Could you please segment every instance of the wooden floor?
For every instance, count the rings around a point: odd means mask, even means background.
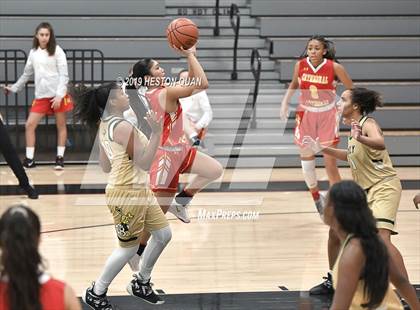
[[[162,289],[169,294],[182,293],[272,291],[283,285],[290,290],[306,290],[319,282],[327,270],[327,227],[321,223],[308,193],[304,191],[266,191],[263,186],[269,182],[303,181],[300,169],[242,169],[225,171],[223,181],[244,182],[254,182],[262,191],[218,192],[202,192],[195,197],[190,209],[193,217],[203,210],[212,211],[252,211],[259,212],[258,218],[241,220],[211,219],[205,220],[193,219],[190,224],[185,224],[168,215],[173,233],[172,240],[160,258],[152,275],[155,288]],[[41,249],[51,274],[70,283],[79,294],[98,276],[107,257],[117,244],[111,217],[103,203],[103,194],[61,194],[57,195],[41,195],[39,200],[29,200],[22,196],[1,196],[0,201],[0,215],[10,204],[25,202],[40,215],[42,222],[42,240]],[[392,238],[402,253],[412,282],[420,284],[420,212],[413,207],[412,198],[420,189],[404,190],[397,219],[399,235]],[[105,182],[101,175],[86,173],[86,166],[67,166],[63,172],[55,173],[49,165],[27,171],[33,183],[56,185],[90,183],[101,184]],[[127,266],[112,284],[109,290],[109,295],[126,295],[125,288],[131,276],[131,272]],[[420,167],[397,169],[402,180],[420,180]],[[17,184],[8,167],[2,166],[0,170],[0,185]],[[348,169],[340,169],[343,178],[351,178]],[[321,168],[318,172],[320,179],[326,179],[325,172]]]

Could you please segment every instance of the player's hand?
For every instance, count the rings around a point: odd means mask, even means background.
[[[146,114],[145,120],[146,120],[151,128],[152,132],[156,134],[160,134],[162,131],[163,126],[162,117],[161,117],[158,119],[157,113],[153,111],[148,111]]]
[[[361,136],[362,136],[362,131],[361,127],[358,122],[357,122],[353,120],[351,123],[351,136],[358,141],[359,141]]]
[[[288,106],[287,104],[283,103],[281,104],[280,115],[280,119],[283,121],[287,121],[289,115]]]
[[[62,99],[62,97],[58,96],[55,97],[50,100],[51,106],[52,109],[55,110],[59,108],[60,108],[61,103]]]
[[[420,199],[420,193],[416,195],[413,199],[414,204],[417,209],[419,209]]]
[[[304,136],[302,140],[303,147],[308,148],[314,152],[316,154],[320,152],[324,149],[324,145],[323,147],[318,138],[317,137],[315,141],[311,136]]]
[[[174,45],[172,47],[175,51],[176,52],[182,56],[187,57],[191,54],[194,55],[196,55],[196,45],[193,46],[189,49],[185,50],[182,46],[180,47],[179,48]]]
[[[9,95],[10,92],[12,92],[12,88],[9,86],[5,85],[3,88],[4,93],[6,96]]]

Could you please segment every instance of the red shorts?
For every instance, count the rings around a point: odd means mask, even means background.
[[[197,150],[189,145],[187,144],[177,144],[179,145],[168,147],[159,147],[157,151],[149,172],[150,178],[150,184],[151,190],[155,192],[159,191],[175,193],[177,191],[179,182],[179,175],[188,171],[191,167],[195,158]]]
[[[323,146],[330,146],[339,143],[339,123],[340,115],[336,107],[334,106],[330,109],[325,111],[319,110],[308,110],[300,107],[296,112],[296,125],[294,135],[294,141],[297,146],[302,146],[302,141],[305,136],[309,136],[314,140],[318,139]]]
[[[43,114],[52,115],[59,112],[67,112],[73,110],[74,105],[72,99],[67,93],[62,99],[61,103],[59,108],[55,110],[51,107],[51,100],[54,98],[43,98],[35,99],[33,100],[30,112],[40,113]]]

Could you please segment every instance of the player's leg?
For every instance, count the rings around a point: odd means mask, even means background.
[[[0,120],[0,151],[3,155],[7,163],[12,170],[19,182],[19,186],[25,191],[29,198],[33,199],[37,199],[38,195],[34,188],[29,184],[29,180],[20,160],[12,143],[11,142],[8,132],[1,119]]]
[[[206,154],[197,151],[197,152],[190,168],[185,171],[186,172],[197,175],[175,198],[178,203],[184,205],[188,204],[195,194],[197,193],[205,187],[210,183],[216,180],[222,176],[223,172],[223,167],[218,161],[211,157]]]
[[[318,113],[319,126],[317,135],[319,138],[321,144],[327,147],[331,147],[336,148],[338,144],[339,140],[339,122],[340,118],[339,116],[339,112],[335,107],[323,112]],[[330,186],[341,181],[341,179],[337,165],[337,160],[333,157],[327,154],[323,154],[325,166],[329,181]]]
[[[211,157],[194,149],[191,150],[188,154],[187,159],[185,159],[180,169],[181,174],[187,172],[196,175],[190,183],[179,193],[175,196],[175,202],[169,207],[168,211],[172,213],[183,222],[188,223],[190,222],[187,206],[193,198],[196,193],[197,193],[210,183],[219,178],[223,174],[223,169],[220,163]]]
[[[294,142],[299,148],[302,171],[305,183],[311,194],[318,212],[322,218],[323,213],[324,197],[320,193],[317,180],[315,155],[310,147],[305,145],[303,142],[306,137],[310,137],[315,140],[317,132],[316,125],[317,117],[317,113],[305,110],[300,110],[296,112],[296,122],[294,134]]]
[[[151,275],[154,266],[164,249],[171,239],[172,235],[168,222],[161,208],[156,204],[152,204],[147,209],[145,217],[144,231],[150,231],[151,237],[144,250],[141,261],[139,265],[139,271],[135,274],[134,278],[127,287],[127,291],[132,295],[152,304],[160,304],[164,302],[159,296],[154,293],[150,283]]]
[[[106,198],[109,209],[113,217],[117,236],[119,241],[119,246],[110,254],[100,275],[90,288],[87,289],[83,299],[86,303],[95,309],[109,309],[105,306],[102,308],[96,308],[94,306],[102,303],[110,307],[106,294],[109,285],[127,263],[132,256],[137,252],[140,233],[144,227],[144,221],[146,212],[146,208],[142,205],[135,202],[141,201],[141,192],[137,191],[129,191],[113,189],[106,191]]]
[[[148,229],[144,229],[140,235],[140,240],[136,254],[129,260],[129,265],[133,272],[139,272],[139,262],[151,236],[151,234]],[[172,203],[173,199],[175,195],[175,192],[158,191],[159,190],[154,193],[155,198],[163,213],[166,214]],[[177,215],[182,218],[182,221],[189,222],[189,218],[187,213],[181,216],[178,211]]]
[[[407,280],[409,279],[407,271],[404,262],[403,258],[399,250],[393,244],[391,240],[391,234],[392,232],[390,230],[386,229],[379,228],[379,234],[382,240],[386,246],[391,259],[392,259],[400,274],[404,276]]]
[[[26,157],[24,161],[23,160],[23,164],[26,168],[30,168],[35,167],[34,155],[36,138],[35,133],[35,131],[40,121],[43,117],[46,114],[35,112],[30,112],[30,113],[26,122],[25,127],[26,149]]]
[[[57,153],[56,160],[55,169],[60,170],[64,168],[64,158],[63,160],[65,150],[65,146],[67,138],[66,114],[65,112],[64,112],[59,112],[55,113],[56,120],[57,134]]]
[[[326,154],[323,154],[325,167],[329,181],[329,185],[332,186],[332,185],[341,181],[341,177],[337,166],[337,162],[336,158]],[[336,146],[335,144],[334,146],[330,146],[335,148]]]

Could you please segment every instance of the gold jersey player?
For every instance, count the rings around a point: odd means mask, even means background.
[[[342,93],[341,100],[343,112],[344,123],[351,125],[352,129],[349,137],[347,150],[343,150],[331,148],[325,148],[318,142],[311,141],[313,151],[323,150],[323,152],[342,160],[348,161],[354,179],[367,193],[368,204],[377,222],[377,227],[381,238],[387,247],[391,260],[396,267],[401,277],[408,279],[408,275],[400,251],[391,243],[391,234],[396,234],[395,223],[402,190],[401,184],[385,146],[383,134],[377,122],[367,115],[374,112],[377,106],[382,106],[382,101],[379,93],[365,88],[355,88]]]
[[[158,147],[161,136],[162,127],[154,112],[149,112],[146,117],[152,132],[149,141],[143,133],[123,118],[123,112],[129,108],[128,98],[118,85],[111,83],[98,88],[86,89],[76,89],[73,94],[76,101],[76,119],[95,127],[99,121],[100,163],[103,170],[109,172],[108,183],[106,189],[106,200],[109,210],[113,217],[119,245],[109,257],[100,276],[81,298],[93,309],[109,310],[114,309],[106,297],[107,288],[120,271],[137,252],[141,232],[146,229],[152,237],[144,251],[143,258],[133,279],[127,286],[127,291],[132,295],[152,304],[160,304],[164,301],[152,291],[150,281],[151,273],[154,265],[165,247],[171,239],[171,231],[165,216],[147,185],[147,174]]]

